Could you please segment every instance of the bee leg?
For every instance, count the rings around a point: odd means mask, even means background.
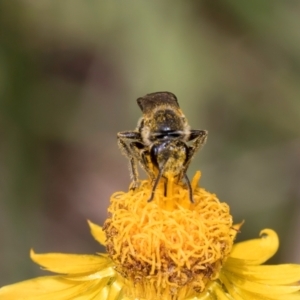
[[[141,155],[142,159],[142,164],[141,164],[145,171],[149,176],[152,181],[156,180],[155,179],[155,174],[153,170],[149,167],[151,163],[151,160],[149,160],[149,152],[147,151],[142,151]]]
[[[187,158],[184,164],[182,174],[186,174],[186,172],[189,166],[194,155],[197,151],[201,149],[201,148],[205,143],[207,139],[207,136],[208,134],[206,130],[191,130],[189,139],[188,140],[188,141],[192,141],[192,145],[190,146],[188,146],[187,154]]]
[[[201,148],[205,143],[207,139],[208,132],[205,130],[191,130],[190,133],[190,137],[189,135],[188,141],[192,141],[192,145],[188,148],[190,148],[190,153],[192,150],[192,154],[189,156],[191,157],[193,156],[195,152],[201,149]]]
[[[156,180],[155,179],[155,174],[152,168],[151,167],[151,162],[149,159],[149,151],[145,149],[144,145],[139,142],[133,142],[129,144],[130,149],[135,162],[140,164],[141,168],[145,171],[152,181]]]
[[[135,190],[138,186],[138,174],[137,165],[135,159],[132,157],[130,160],[130,174],[133,181],[131,185],[130,186],[130,190]]]
[[[137,164],[136,160],[133,155],[132,152],[124,140],[118,137],[118,145],[121,150],[121,151],[129,160],[129,165],[130,177],[132,178],[133,182],[130,188],[132,190],[134,190],[138,185],[138,175]]]
[[[193,203],[195,203],[193,198],[193,194],[191,184],[189,179],[186,173],[185,172],[183,176],[186,182],[188,189],[190,202]]]
[[[180,177],[185,179],[188,188],[189,194],[189,198],[191,203],[194,203],[192,190],[190,182],[188,177],[186,173],[189,166],[194,155],[205,143],[207,138],[207,134],[208,134],[206,130],[192,130],[191,129],[190,134],[188,141],[192,141],[192,145],[187,147],[187,158],[183,166],[183,169]]]

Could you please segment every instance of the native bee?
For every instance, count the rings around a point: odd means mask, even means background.
[[[122,152],[130,160],[130,171],[133,181],[131,188],[134,189],[138,186],[138,180],[137,163],[141,166],[151,178],[153,183],[152,192],[147,202],[153,201],[155,190],[162,176],[164,177],[168,174],[178,178],[178,180],[185,180],[188,188],[190,201],[193,203],[193,199],[191,185],[186,173],[188,167],[194,155],[206,141],[208,132],[205,130],[195,130],[191,129],[185,116],[179,106],[176,96],[169,92],[156,92],[137,99],[137,103],[142,111],[143,115],[138,122],[137,128],[132,131],[125,131],[117,133],[118,145]]]

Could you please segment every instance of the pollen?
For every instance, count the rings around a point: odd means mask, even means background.
[[[228,205],[220,202],[216,196],[199,187],[200,172],[197,172],[191,182],[194,201],[195,203],[190,202],[188,189],[183,182],[178,182],[171,176],[161,179],[152,202],[147,202],[152,189],[152,184],[150,180],[141,181],[140,186],[133,191],[126,192],[118,192],[112,195],[109,210],[110,216],[105,223],[104,229],[106,236],[106,245],[109,256],[114,262],[117,270],[124,278],[126,289],[126,295],[134,298],[161,299],[181,299],[198,295],[205,291],[210,282],[218,278],[222,266],[229,255],[232,247],[235,234]]]

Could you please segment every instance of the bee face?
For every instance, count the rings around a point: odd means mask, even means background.
[[[138,99],[137,101],[143,113],[143,117],[139,123],[137,129],[140,133],[144,144],[148,146],[155,142],[156,140],[179,137],[180,135],[185,141],[188,136],[190,128],[184,115],[179,107],[177,99],[173,94],[166,92],[154,93]]]
[[[186,175],[186,171],[196,151],[205,143],[207,136],[207,131],[203,130],[191,130],[174,94],[167,92],[152,93],[137,99],[137,102],[142,111],[143,115],[139,121],[136,131],[118,132],[118,143],[121,150],[128,158],[130,162],[131,173],[133,178],[133,189],[137,186],[138,182],[137,169],[138,162],[154,182],[152,194],[149,201],[153,199],[155,189],[161,177],[168,173],[180,180],[184,177],[190,190],[190,199],[193,203],[190,184]]]

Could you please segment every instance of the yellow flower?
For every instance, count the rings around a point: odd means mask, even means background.
[[[147,203],[152,187],[150,181],[143,181],[137,190],[126,193],[118,192],[113,195],[109,209],[110,215],[103,228],[89,222],[92,234],[97,241],[106,246],[108,254],[80,255],[55,253],[49,254],[36,254],[31,250],[31,258],[45,269],[59,274],[57,275],[40,277],[0,288],[0,299],[7,300],[42,300],[65,300],[69,299],[84,300],[122,300],[149,300],[164,299],[168,300],[225,299],[282,299],[287,300],[300,299],[300,265],[287,264],[281,265],[261,265],[276,253],[279,244],[277,234],[268,228],[261,232],[260,238],[239,243],[232,245],[241,225],[233,225],[228,205],[219,201],[216,196],[198,187],[200,171],[194,177],[192,183],[193,196],[195,203],[190,203],[187,189],[180,183],[175,183],[171,177],[161,182],[155,194],[155,198],[151,203]]]

